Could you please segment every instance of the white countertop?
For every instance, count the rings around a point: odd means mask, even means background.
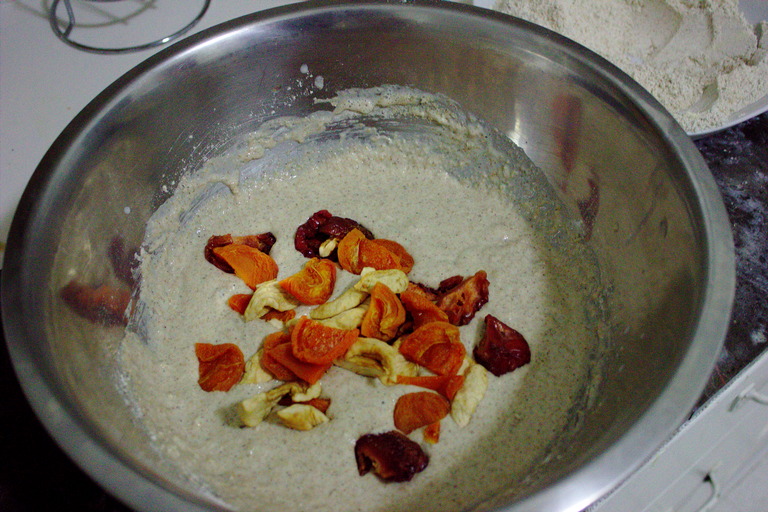
[[[58,39],[50,28],[47,15],[42,8],[50,3],[37,0],[0,0],[0,147],[0,258],[0,267],[11,222],[20,198],[37,165],[49,147],[79,111],[112,82],[161,48],[120,55],[105,55],[89,53],[72,48]],[[198,13],[202,4],[201,0],[163,0],[156,3],[164,7],[146,10],[124,23],[115,23],[117,30],[134,25],[146,34],[169,34],[182,27]],[[291,0],[214,0],[200,22],[187,35],[242,15],[288,3]],[[73,31],[73,36],[84,34],[87,41],[94,34],[109,33],[111,26]],[[169,10],[180,13],[177,20],[164,14]],[[141,44],[148,39],[137,39],[127,44]]]

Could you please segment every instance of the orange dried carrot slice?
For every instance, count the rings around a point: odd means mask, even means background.
[[[450,344],[445,343],[434,345],[427,349],[423,354],[421,358],[421,365],[439,375],[456,375],[462,365],[466,355],[466,348],[460,343],[454,343]]]
[[[252,294],[235,294],[228,299],[228,304],[231,309],[242,315],[244,314],[250,301],[252,297]]]
[[[448,322],[448,314],[437,306],[429,297],[427,293],[422,288],[415,284],[409,283],[407,289],[400,294],[400,299],[404,307],[413,319],[414,330],[427,323],[437,321]]]
[[[363,317],[360,329],[362,335],[368,337],[376,338],[384,341],[388,341],[394,338],[398,332],[399,327],[405,322],[405,309],[396,294],[392,292],[390,288],[382,283],[378,282],[374,286],[371,292],[370,299],[370,305]]]
[[[310,305],[317,305],[325,303],[333,294],[336,278],[336,266],[331,260],[318,258],[313,258],[307,261],[303,269],[295,274],[278,282],[280,287],[303,304]]]
[[[466,349],[460,340],[458,327],[446,322],[430,322],[420,327],[404,338],[399,348],[400,352],[409,360],[418,364],[439,375],[455,375],[461,366],[466,355]]]
[[[278,273],[278,267],[273,258],[258,249],[242,244],[231,244],[221,247],[217,247],[213,249],[214,254],[222,259],[234,269],[234,273],[244,281],[251,289],[255,289],[258,284],[276,278]]]
[[[460,375],[411,376],[410,376],[398,375],[396,379],[397,384],[412,385],[417,386],[432,390],[437,392],[449,400],[453,400],[457,392],[463,386],[464,380],[464,376]]]
[[[262,353],[260,361],[262,367],[276,379],[288,382],[297,380],[298,378],[295,373],[279,362],[273,356],[273,351],[277,346],[282,345],[290,346],[290,333],[280,331],[269,335],[264,338],[262,345]]]
[[[302,316],[291,331],[291,344],[294,356],[304,362],[321,365],[332,364],[335,359],[344,355],[349,348],[359,338],[359,329],[347,330],[330,327],[323,324],[306,316]]]
[[[270,356],[277,362],[292,372],[298,378],[305,381],[310,384],[316,383],[326,372],[331,366],[331,364],[318,364],[308,363],[299,359],[294,355],[290,343],[283,343],[274,347],[270,352]]]
[[[337,247],[337,255],[340,266],[345,270],[354,274],[360,274],[363,268],[359,260],[360,245],[366,238],[362,231],[356,228],[353,229],[342,238]]]
[[[424,441],[430,444],[435,444],[439,442],[440,434],[440,421],[436,422],[426,426],[424,430]]]
[[[383,270],[396,269],[401,270],[407,273],[412,269],[413,263],[413,258],[406,252],[404,248],[395,242],[382,239],[373,239],[375,240],[363,239],[359,245],[359,262],[358,264],[360,268],[371,267],[377,270]]]
[[[210,237],[204,249],[204,256],[206,260],[221,270],[228,273],[234,273],[234,269],[224,260],[216,255],[214,251],[215,248],[233,244],[247,245],[269,254],[273,245],[277,240],[271,232],[267,232],[256,235],[234,236],[230,234],[222,235],[215,235]]]
[[[366,250],[364,246],[375,245],[382,247],[396,257],[396,268],[401,270],[407,274],[412,270],[414,263],[414,259],[413,258],[402,245],[394,241],[386,239],[371,239],[373,240],[368,240],[361,249],[361,258],[363,258],[363,263],[365,263],[366,255]],[[372,266],[370,265],[364,264],[364,266]]]
[[[417,429],[440,421],[450,412],[450,404],[446,398],[436,393],[425,391],[422,392],[408,393],[400,397],[395,404],[394,413],[394,423],[396,428],[406,434],[409,434]]]
[[[199,363],[199,375],[198,382],[203,391],[228,391],[241,379],[245,369],[244,355],[237,345],[227,343],[215,345],[207,343],[196,343],[195,348],[195,353]]]

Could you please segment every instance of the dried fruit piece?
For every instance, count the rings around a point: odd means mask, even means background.
[[[252,289],[256,289],[257,285],[276,278],[278,273],[278,267],[272,257],[256,248],[242,244],[231,244],[221,247],[217,247],[213,249],[213,253],[219,258],[223,260],[233,268],[235,274],[241,279]]]
[[[352,288],[348,288],[336,298],[318,306],[310,311],[310,317],[314,319],[324,319],[333,317],[358,306],[367,299],[369,293]]]
[[[394,423],[396,428],[406,434],[409,434],[417,429],[442,420],[449,413],[451,406],[447,399],[443,396],[439,394],[427,391],[408,393],[398,398],[394,410]]]
[[[322,398],[318,397],[305,400],[299,400],[293,397],[289,396],[284,396],[278,403],[278,405],[289,406],[298,403],[304,403],[310,405],[314,407],[320,411],[325,414],[329,408],[331,403],[331,399],[327,398]],[[320,385],[319,381],[316,385]]]
[[[421,357],[421,365],[439,375],[455,375],[459,370],[464,360],[466,354],[466,350],[462,344],[458,343],[452,344],[436,344],[428,348]]]
[[[242,315],[245,313],[246,309],[252,298],[252,294],[235,294],[228,299],[228,306],[233,310]]]
[[[382,383],[388,385],[395,384],[400,376],[414,376],[418,374],[419,368],[416,364],[410,362],[394,347],[380,340],[373,338],[360,337],[348,350],[343,357],[335,361],[336,365],[363,376],[372,377],[378,377]]]
[[[319,230],[320,226],[333,216],[326,210],[321,210],[316,212],[303,224],[297,228],[294,239],[294,246],[300,253],[306,257],[315,257],[319,255],[318,250],[322,242],[328,238],[327,236],[319,236]]]
[[[265,311],[259,318],[266,321],[276,320],[280,322],[285,323],[294,318],[296,314],[295,310],[291,309],[283,311],[278,310],[268,306],[263,306],[262,310]],[[253,299],[253,294],[235,294],[228,299],[228,304],[230,308],[241,315],[245,315],[248,307]]]
[[[334,263],[328,260],[319,258],[312,258],[306,262],[302,270],[285,279],[279,281],[278,285],[303,304],[310,305],[317,305],[325,303],[333,293],[336,280],[336,267]]]
[[[357,229],[361,231],[366,238],[373,240],[374,236],[371,231],[353,219],[334,216],[332,216],[319,227],[319,232],[326,235],[330,238],[341,239],[353,229]]]
[[[95,286],[88,285],[72,280],[60,290],[60,296],[67,305],[78,315],[94,323],[107,326],[127,325],[127,312],[131,299],[131,292],[127,290],[117,289],[107,285]]]
[[[343,330],[327,326],[306,316],[302,316],[291,331],[291,345],[294,356],[300,360],[309,363],[321,365],[330,365],[337,358],[342,356],[359,337],[359,330]]]
[[[397,268],[408,274],[412,270],[414,263],[414,259],[400,243],[386,239],[371,239],[370,241],[372,244],[381,246],[397,257]],[[363,261],[365,264],[365,256],[363,256]]]
[[[293,381],[298,379],[296,374],[277,360],[273,355],[274,349],[279,345],[286,345],[290,348],[290,334],[285,332],[277,332],[266,336],[262,343],[262,352],[260,360],[261,366],[276,379],[286,381]]]
[[[430,298],[427,292],[419,286],[410,282],[408,288],[400,294],[400,299],[405,309],[411,316],[413,320],[413,327],[416,329],[427,323],[438,321],[443,322],[448,322],[448,314],[437,306]]]
[[[460,275],[456,275],[445,279],[441,281],[436,290],[431,290],[435,295],[435,300],[437,300],[438,296],[447,292],[461,284],[464,280],[464,277]]]
[[[429,458],[419,445],[400,432],[392,431],[378,434],[368,434],[361,436],[357,441],[354,449],[359,475],[364,475],[371,471],[384,481],[399,482],[410,481],[416,473],[423,471],[428,466]]]
[[[366,239],[364,234],[358,229],[354,229],[342,238],[337,247],[337,255],[340,266],[345,270],[354,274],[360,274],[365,265],[361,265],[359,255],[361,242]]]
[[[203,391],[228,391],[241,380],[245,367],[245,363],[243,353],[237,345],[229,343],[215,345],[207,343],[195,343],[195,351],[199,364],[199,375],[198,382]]]
[[[396,269],[389,269],[377,270],[371,267],[364,267],[361,272],[359,281],[354,285],[354,289],[370,294],[377,283],[381,283],[387,286],[393,293],[398,294],[406,290],[409,284],[408,277],[402,270]]]
[[[245,362],[245,369],[240,381],[243,384],[261,384],[273,380],[274,376],[262,366],[261,361],[263,353],[263,349],[260,349]]]
[[[335,316],[318,320],[316,320],[324,325],[344,330],[351,330],[359,328],[362,322],[364,316],[368,309],[368,305],[362,305],[357,307],[344,311]]]
[[[292,389],[289,396],[294,403],[299,402],[306,402],[318,398],[322,392],[322,385],[319,381],[308,386],[300,386]]]
[[[221,270],[228,273],[234,273],[234,270],[230,264],[215,253],[214,249],[234,244],[237,245],[245,245],[257,249],[265,254],[269,254],[276,240],[272,233],[267,232],[256,235],[250,235],[233,237],[231,234],[221,235],[215,235],[210,237],[204,249],[204,256],[206,260]]]
[[[294,395],[310,391],[306,384],[295,382],[286,383],[267,391],[258,394],[237,404],[236,410],[241,421],[245,426],[254,427],[263,421],[285,395]]]
[[[423,433],[425,442],[431,444],[435,444],[439,442],[441,427],[440,429],[441,421],[436,422],[426,426]]]
[[[293,309],[284,311],[280,311],[269,307],[267,307],[267,312],[260,318],[266,321],[276,320],[283,323],[286,323],[295,318],[296,313]]]
[[[491,315],[486,315],[485,320],[485,332],[482,338],[473,351],[476,360],[493,374],[499,376],[510,372],[530,362],[531,358],[530,346],[520,333]]]
[[[413,259],[401,245],[392,241],[380,239],[374,239],[372,240],[364,239],[359,242],[358,263],[361,267],[371,267],[377,270],[396,269],[401,270],[406,273],[410,272],[413,266]]]
[[[334,216],[326,210],[320,210],[312,215],[305,223],[298,227],[294,239],[295,248],[303,255],[309,258],[321,256],[320,248],[323,243],[330,239],[342,239],[353,229],[359,230],[365,237],[373,238],[373,234],[359,223],[351,219]],[[328,257],[334,257],[331,252]]]
[[[489,285],[486,272],[481,270],[472,276],[462,280],[460,283],[445,290],[441,282],[442,291],[437,300],[437,306],[448,314],[449,323],[460,326],[468,324],[473,319],[476,312],[489,301]]]
[[[276,412],[276,414],[284,426],[301,431],[308,431],[330,420],[323,412],[311,405],[306,403],[296,403]]]
[[[462,387],[466,378],[462,375],[413,376],[399,375],[396,380],[397,384],[412,385],[430,389],[437,392],[449,400],[453,400],[457,393]]]
[[[299,303],[295,298],[283,290],[279,285],[277,280],[271,280],[259,284],[254,291],[250,302],[243,315],[246,322],[262,317],[271,310],[284,311],[288,311],[297,307]]]
[[[256,395],[237,404],[236,410],[242,424],[249,427],[254,427],[261,423],[269,414],[283,395],[283,393],[265,392]]]
[[[292,350],[291,343],[284,343],[276,346],[270,351],[270,356],[278,363],[290,371],[298,378],[310,384],[316,384],[329,368],[332,364],[319,364],[309,363],[301,360],[294,355]]]
[[[430,322],[420,327],[410,334],[404,337],[399,347],[399,351],[409,360],[418,364],[439,375],[454,375],[462,365],[466,354],[466,350],[459,337],[460,335],[458,327],[446,322]]]
[[[326,414],[331,404],[331,398],[312,398],[314,399],[307,400],[306,403],[319,410],[324,414]]]
[[[458,391],[452,401],[451,406],[451,415],[455,423],[460,427],[466,426],[469,422],[477,407],[482,400],[487,389],[488,383],[487,371],[482,365],[472,363],[464,374],[464,384]]]
[[[414,286],[418,288],[429,300],[435,302],[440,294],[439,290],[428,286],[422,283],[418,282],[411,282]],[[464,279],[460,276],[456,276],[459,278],[457,284],[461,282]]]
[[[335,251],[340,239],[330,238],[323,242],[322,242],[318,250],[319,257],[324,258],[331,258],[331,256],[335,256]]]
[[[375,338],[385,341],[393,339],[397,333],[399,328],[405,321],[405,309],[396,294],[392,292],[389,287],[381,283],[377,283],[373,288],[370,298],[370,304],[363,317],[360,332],[363,336]]]

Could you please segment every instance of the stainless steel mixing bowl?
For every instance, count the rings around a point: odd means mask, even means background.
[[[235,144],[239,137],[275,115],[305,114],[321,107],[313,100],[346,88],[398,84],[447,95],[510,137],[542,169],[572,216],[587,230],[614,292],[613,317],[607,326],[609,343],[602,357],[605,372],[590,406],[583,410],[568,443],[539,468],[540,477],[516,494],[490,497],[487,505],[516,510],[578,511],[595,501],[651,455],[684,420],[702,390],[725,335],[734,285],[733,256],[729,224],[713,180],[693,143],[654,99],[617,69],[572,42],[540,28],[499,14],[452,3],[358,1],[351,3],[303,3],[245,17],[200,33],[155,55],[110,86],[74,119],[45,155],[26,190],[13,224],[2,275],[2,313],[11,356],[26,394],[43,423],[69,455],[107,489],[138,510],[203,510],[215,505],[189,487],[155,451],[123,401],[114,369],[121,327],[83,326],[63,304],[58,289],[74,275],[115,284],[106,252],[117,233],[129,245],[141,243],[146,220],[171,192],[177,177]],[[303,65],[324,80],[322,88],[302,71]]]

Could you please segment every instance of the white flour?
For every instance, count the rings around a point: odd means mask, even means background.
[[[577,233],[559,222],[557,207],[532,165],[518,148],[493,149],[493,138],[480,127],[432,103],[429,97],[357,93],[338,103],[362,113],[412,111],[417,127],[385,132],[351,123],[358,114],[342,115],[340,136],[318,142],[311,133],[322,133],[333,115],[273,121],[237,157],[212,161],[201,174],[184,178],[175,194],[150,220],[142,260],[143,336],[129,331],[123,344],[121,361],[131,398],[159,451],[202,487],[239,510],[346,511],[463,510],[501,488],[518,485],[531,475],[572,422],[574,410],[582,410],[596,371],[597,325],[590,307],[598,278],[589,251]],[[352,446],[361,434],[393,429],[392,408],[397,397],[416,388],[385,385],[334,367],[322,379],[324,395],[331,397],[330,422],[309,432],[296,432],[268,420],[254,428],[239,428],[232,420],[234,404],[274,385],[239,384],[228,392],[205,393],[198,385],[194,343],[237,343],[248,358],[275,327],[260,320],[244,323],[225,303],[230,295],[249,291],[238,278],[220,271],[203,259],[203,248],[210,235],[273,232],[278,240],[271,253],[280,266],[280,279],[297,271],[305,260],[292,246],[296,227],[319,208],[360,221],[380,237],[400,241],[417,261],[410,278],[433,285],[446,277],[486,269],[491,285],[490,301],[472,323],[461,328],[463,341],[470,350],[478,340],[480,319],[491,313],[525,334],[532,348],[532,363],[499,379],[491,376],[488,393],[468,426],[460,430],[449,418],[443,421],[440,443],[428,448],[430,466],[407,484],[383,484],[372,475],[358,476]],[[419,122],[442,119],[437,132]],[[410,436],[422,443],[420,430]]]
[[[703,132],[721,125],[733,114],[768,94],[768,25],[764,22],[757,27],[749,25],[738,8],[738,0],[498,0],[495,6],[498,10],[533,22],[563,34],[605,57],[635,79],[657,98],[689,133]]]

